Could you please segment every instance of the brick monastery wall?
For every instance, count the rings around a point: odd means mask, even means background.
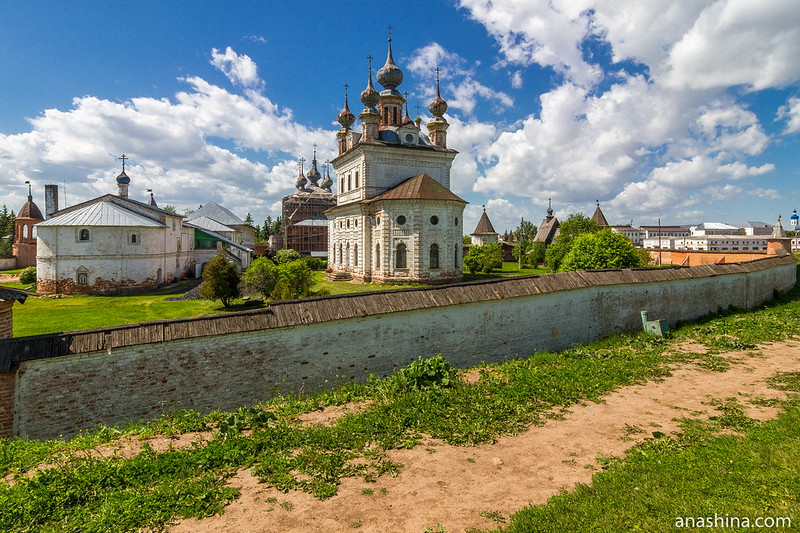
[[[793,257],[776,257],[736,265],[711,265],[689,268],[578,272],[333,297],[273,304],[271,308],[228,316],[165,321],[78,333],[0,340],[0,366],[11,358],[15,377],[13,434],[39,438],[69,435],[99,423],[111,424],[151,417],[174,408],[229,409],[262,401],[277,393],[298,390],[310,391],[344,381],[365,379],[369,374],[385,375],[419,357],[442,353],[452,364],[461,367],[528,355],[537,350],[556,350],[621,332],[641,330],[640,310],[648,310],[651,319],[666,319],[672,324],[732,306],[751,308],[771,299],[775,290],[789,290],[797,280]]]

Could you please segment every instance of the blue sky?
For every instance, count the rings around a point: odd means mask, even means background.
[[[796,184],[800,178],[800,14],[796,0],[554,0],[546,1],[458,0],[387,2],[185,2],[165,1],[3,2],[0,25],[0,201],[15,211],[24,203],[29,179],[41,208],[45,183],[59,183],[69,205],[113,191],[121,153],[128,155],[132,197],[144,200],[152,188],[160,205],[172,204],[180,210],[215,200],[243,217],[250,212],[257,223],[279,214],[280,199],[293,191],[299,157],[310,160],[316,142],[320,162],[335,155],[336,116],[342,105],[344,83],[350,84],[350,106],[357,114],[367,75],[367,55],[373,55],[376,70],[385,62],[387,26],[392,25],[395,60],[406,75],[400,90],[409,92],[410,112],[428,119],[436,66],[442,67],[442,95],[449,103],[448,145],[459,151],[452,172],[453,190],[468,201],[464,227],[474,227],[484,204],[498,232],[515,227],[521,216],[539,223],[551,197],[557,217],[580,211],[591,215],[597,198],[611,223],[688,223],[786,219],[800,201]]]

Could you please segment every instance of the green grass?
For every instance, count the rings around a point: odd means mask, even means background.
[[[187,290],[189,286],[180,284],[176,287],[168,287],[154,291],[108,296],[76,295],[58,298],[29,297],[23,305],[16,304],[14,310],[14,336],[19,337],[88,329],[164,319],[189,317],[230,312],[253,308],[240,299],[235,301],[228,309],[223,308],[219,301],[194,300],[186,301],[165,301],[166,297],[181,294]],[[323,271],[315,271],[310,296],[344,294],[423,286],[411,284],[394,284],[334,282],[325,280]],[[527,269],[519,270],[516,263],[504,263],[504,268],[488,275],[465,275],[465,280],[486,279],[544,272],[540,270]],[[35,291],[35,286],[17,283],[1,283],[2,286]],[[252,294],[252,298],[260,298],[259,294]]]
[[[675,438],[663,436],[650,439],[630,450],[625,459],[606,462],[606,471],[594,475],[591,485],[579,484],[574,491],[553,497],[545,504],[524,509],[514,514],[510,526],[495,531],[510,533],[581,531],[635,531],[668,532],[691,523],[695,525],[709,524],[708,519],[732,517],[754,521],[758,517],[789,517],[793,525],[800,523],[800,463],[797,459],[800,448],[800,401],[795,399],[777,419],[762,423],[746,418],[739,410],[733,420],[723,415],[709,422],[685,421],[683,434]],[[742,435],[717,435],[717,431],[726,428],[738,430]],[[753,528],[734,528],[738,531],[761,531]],[[703,530],[729,530],[704,526]]]
[[[121,296],[93,296],[79,295],[60,298],[30,297],[22,304],[16,304],[14,308],[14,336],[19,337],[42,334],[94,328],[170,318],[179,318],[225,312],[220,303],[203,300],[179,301],[165,301],[166,294],[154,292],[150,293]]]
[[[524,268],[520,269],[517,262],[502,262],[502,268],[494,269],[490,274],[480,274],[482,273],[471,274],[465,271],[464,274],[464,281],[475,281],[500,278],[549,273],[550,271],[546,268]]]

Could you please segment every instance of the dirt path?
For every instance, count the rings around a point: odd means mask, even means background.
[[[422,532],[425,527],[433,528],[440,524],[449,533],[462,532],[469,527],[488,528],[526,505],[542,503],[562,489],[570,489],[577,483],[588,483],[597,467],[597,454],[622,456],[626,449],[658,430],[667,434],[678,429],[674,417],[707,417],[716,413],[709,400],[737,397],[752,417],[764,419],[776,416],[777,409],[748,406],[748,397],[785,397],[782,392],[769,388],[763,380],[781,371],[800,371],[800,342],[789,341],[761,347],[759,357],[742,352],[726,354],[733,362],[727,372],[713,372],[690,365],[677,370],[663,381],[624,387],[606,397],[604,403],[576,406],[561,420],[552,420],[515,437],[500,438],[496,444],[470,447],[456,447],[433,442],[412,449],[391,452],[392,459],[405,465],[396,479],[386,476],[371,484],[352,477],[344,480],[336,496],[322,502],[305,493],[292,492],[284,494],[259,484],[248,472],[241,472],[231,483],[242,488],[241,498],[227,507],[223,515],[200,520],[187,520],[171,528],[170,532],[327,532]]]

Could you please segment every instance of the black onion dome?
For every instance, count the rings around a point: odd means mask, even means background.
[[[317,168],[317,164],[316,159],[313,159],[311,168],[306,175],[310,183],[317,186],[317,182],[321,179],[321,174]]]
[[[387,60],[384,66],[378,71],[377,78],[378,82],[386,89],[394,89],[402,83],[403,79],[403,71],[394,63],[392,54],[391,37],[389,40]]]

